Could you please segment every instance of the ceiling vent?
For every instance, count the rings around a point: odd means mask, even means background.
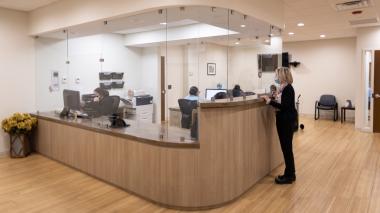
[[[335,9],[338,11],[344,11],[360,9],[369,7],[373,5],[371,0],[349,0],[345,1],[335,4]]]
[[[353,20],[349,21],[350,25],[353,26],[358,26],[369,25],[376,24],[380,21],[379,20],[378,18],[371,18],[367,19],[363,19]]]

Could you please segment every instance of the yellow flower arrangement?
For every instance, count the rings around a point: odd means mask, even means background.
[[[25,134],[30,133],[33,128],[37,126],[37,119],[34,117],[27,113],[14,113],[11,117],[4,119],[1,123],[2,129],[6,132],[10,134]]]

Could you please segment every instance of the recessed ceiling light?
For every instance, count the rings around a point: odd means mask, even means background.
[[[302,22],[301,22],[297,24],[298,27],[302,27],[306,25]]]
[[[325,38],[327,36],[323,34],[322,35],[321,33],[320,38]]]
[[[271,41],[268,39],[264,41],[266,42],[264,43],[269,43]]]
[[[269,35],[272,37],[275,35],[272,33]]]
[[[289,32],[288,35],[292,36],[292,35],[296,34],[293,32]]]
[[[239,45],[241,43],[239,42],[235,42],[236,45]]]
[[[242,28],[245,28],[247,26],[243,24],[239,26]]]
[[[161,22],[160,25],[167,25],[167,23],[165,22]]]

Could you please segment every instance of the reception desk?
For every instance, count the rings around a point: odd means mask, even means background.
[[[282,156],[275,128],[275,118],[273,109],[265,104],[263,100],[254,97],[246,100],[238,99],[233,101],[227,100],[216,102],[200,102],[198,109],[199,141],[190,140],[190,131],[164,125],[152,125],[129,122],[131,126],[124,129],[110,129],[98,122],[87,120],[74,120],[62,119],[51,113],[41,113],[37,114],[39,123],[36,135],[36,150],[43,155],[63,163],[150,201],[170,208],[185,209],[205,209],[218,207],[226,204],[238,198],[273,169],[282,163]]]

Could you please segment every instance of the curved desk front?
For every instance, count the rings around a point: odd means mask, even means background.
[[[275,128],[274,111],[259,99],[242,100],[200,103],[198,108],[199,130],[199,142],[190,140],[190,131],[158,125],[131,123],[131,127],[121,130],[116,130],[103,127],[94,121],[61,119],[53,113],[41,113],[37,114],[39,122],[35,140],[37,151],[42,154],[123,189],[150,201],[170,208],[187,209],[203,209],[219,207],[232,201],[239,197],[273,169],[281,164],[282,156]],[[159,135],[164,132],[164,137]]]

